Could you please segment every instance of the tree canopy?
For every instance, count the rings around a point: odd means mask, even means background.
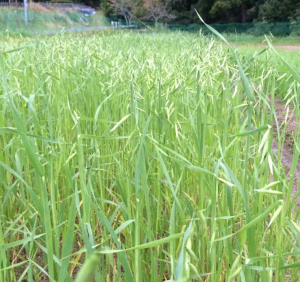
[[[235,23],[258,22],[284,22],[298,20],[300,19],[300,0],[76,0],[74,2],[89,5],[95,8],[101,8],[106,16],[120,16],[128,21],[131,17],[123,11],[129,10],[133,17],[138,17],[141,19],[147,19],[155,22],[160,21],[167,21],[185,24],[198,23],[199,20],[195,13],[195,9],[199,12],[206,22],[211,23]],[[125,10],[121,8],[124,3]]]

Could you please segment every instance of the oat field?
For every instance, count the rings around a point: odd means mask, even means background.
[[[299,157],[299,123],[294,130],[292,151],[293,161],[291,170],[288,174],[280,161],[288,117],[282,125],[277,122],[274,106],[275,97],[285,98],[287,111],[294,111],[297,121],[299,117],[300,72],[271,48],[250,58],[241,56],[215,39],[200,34],[174,33],[140,34],[133,32],[98,33],[15,39],[8,39],[0,44],[0,216],[0,282],[19,281],[147,281],[151,282],[164,281],[299,281],[300,229],[293,179]],[[274,150],[274,139],[277,145],[276,154]]]

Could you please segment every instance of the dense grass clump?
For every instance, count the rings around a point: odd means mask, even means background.
[[[228,48],[200,35],[190,35],[181,33],[141,35],[134,33],[104,33],[88,36],[62,35],[9,41],[1,44],[0,65],[0,109],[0,193],[1,198],[0,213],[0,281],[72,281],[84,262],[88,260],[77,280],[104,281],[298,281],[299,249],[300,230],[297,210],[293,209],[292,180],[287,177],[280,160],[281,145],[284,135],[274,123],[274,95],[281,91],[289,91],[290,103],[298,100],[299,86],[294,73],[283,77],[268,59],[262,67],[256,60],[238,59]],[[272,153],[273,138],[278,139],[278,156]],[[295,164],[300,152],[295,148]],[[267,51],[269,58],[276,55]],[[299,141],[296,133],[295,144]]]

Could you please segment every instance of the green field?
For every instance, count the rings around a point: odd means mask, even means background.
[[[47,9],[37,4],[30,4],[28,12],[28,26],[25,25],[24,16],[24,11],[21,9],[16,9],[0,8],[0,38],[8,35],[17,37],[26,36],[31,36],[37,33],[42,33],[52,31],[60,31],[64,29],[77,29],[89,27],[110,26],[110,24],[100,11],[93,16],[82,19],[81,14],[73,11],[66,12],[53,9]]]
[[[300,281],[298,270],[300,263],[300,237],[299,215],[292,192],[293,180],[288,178],[281,163],[281,155],[272,153],[273,138],[278,139],[278,153],[285,139],[285,130],[275,125],[274,96],[285,98],[292,111],[294,105],[299,105],[299,68],[292,54],[268,50],[257,57],[249,51],[237,56],[223,44],[200,34],[177,33],[138,34],[134,32],[104,32],[15,39],[8,39],[0,44],[0,109],[0,198],[0,282],[19,281],[74,281],[81,266],[86,262],[76,281],[147,281],[151,282],[164,281]],[[292,171],[299,157],[299,126],[294,135],[295,146]],[[296,106],[295,113],[299,120],[300,112]]]

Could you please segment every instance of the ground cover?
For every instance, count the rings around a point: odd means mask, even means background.
[[[273,126],[276,126],[276,122],[278,123],[280,131],[285,131],[285,137],[281,145],[282,147],[282,156],[281,161],[285,168],[286,174],[293,179],[293,193],[297,201],[298,207],[300,203],[299,198],[299,175],[300,161],[296,161],[296,169],[294,174],[290,175],[293,163],[293,154],[295,130],[297,130],[298,118],[296,114],[297,103],[290,103],[291,101],[288,89],[282,90],[276,92],[276,96],[274,99],[274,110],[276,117],[273,121]],[[261,58],[257,58],[259,63],[263,65],[263,62],[271,60],[271,64],[275,68],[279,75],[289,77],[289,69],[286,63],[293,66],[296,72],[300,72],[300,67],[298,57],[299,46],[286,46],[274,45],[276,51],[283,60],[274,60],[274,57],[269,57],[268,52]],[[254,53],[259,53],[267,49],[266,40],[264,45],[260,44],[255,47],[252,45],[235,45],[236,49],[243,54],[243,57],[248,58]],[[278,141],[275,134],[272,146],[275,154],[277,153]],[[269,109],[267,113],[270,113]]]
[[[59,31],[63,29],[80,28],[91,26],[97,27],[98,26],[108,26],[107,20],[100,11],[91,17],[85,17],[81,14],[72,10],[68,11],[51,8],[48,9],[38,4],[32,4],[28,5],[28,26],[25,25],[24,16],[24,10],[20,8],[0,8],[0,36],[9,34],[11,36],[26,36],[33,35],[38,32],[41,33],[48,31]]]
[[[298,281],[299,249],[299,212],[292,207],[297,205],[293,189],[294,182],[281,163],[288,118],[277,120],[275,99],[284,97],[289,109],[294,111],[296,126],[299,119],[299,81],[297,65],[289,66],[293,59],[271,49],[251,59],[250,52],[236,57],[226,46],[208,37],[185,33],[138,34],[133,32],[108,32],[87,36],[61,35],[20,39],[9,39],[0,45],[0,95],[1,99],[0,132],[1,225],[0,234],[0,281],[72,281],[87,258],[90,269],[96,268],[95,281]],[[295,126],[293,138],[291,175],[295,172],[299,155],[299,128]],[[83,281],[94,272],[84,268]]]
[[[224,34],[228,41],[234,44],[242,45],[247,46],[260,46],[263,41],[265,40],[265,36],[264,35],[258,36],[247,34],[237,34],[231,33],[233,34]],[[278,46],[276,45],[285,46],[299,46],[300,44],[300,37],[296,35],[285,36],[279,37],[281,36],[273,36],[270,34],[266,33],[267,35],[272,36],[272,41],[273,45]]]

